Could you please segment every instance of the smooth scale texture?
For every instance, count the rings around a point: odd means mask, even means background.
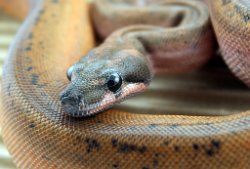
[[[91,49],[94,44],[89,20],[88,7],[84,1],[50,0],[39,1],[39,3],[27,18],[19,32],[10,50],[5,66],[3,77],[2,103],[4,110],[0,117],[4,140],[13,157],[18,168],[99,168],[130,168],[147,169],[156,168],[215,169],[219,168],[236,169],[247,169],[250,165],[250,112],[245,112],[233,115],[215,117],[197,116],[133,114],[112,109],[92,118],[82,119],[69,117],[62,113],[58,96],[68,82],[65,73],[68,67],[76,61],[84,54]],[[249,30],[249,27],[238,13],[250,13],[244,9],[249,8],[249,4],[239,0],[232,1],[228,0],[210,1],[210,8],[218,37],[221,46],[240,37],[230,33],[233,37],[225,36],[220,41],[220,37],[225,31],[218,31],[231,23],[239,23],[234,25],[236,28]],[[238,4],[246,8],[238,8],[230,15],[223,14],[232,11]],[[222,48],[226,57],[231,48]],[[241,37],[242,43],[247,42],[247,35]],[[179,37],[176,37],[176,48],[180,45]],[[222,25],[217,19],[225,20]]]

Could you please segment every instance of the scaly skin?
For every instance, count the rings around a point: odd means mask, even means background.
[[[129,96],[144,90],[151,80],[153,72],[160,73],[176,73],[185,72],[196,69],[206,63],[214,54],[216,44],[214,38],[209,19],[209,13],[205,4],[198,1],[175,0],[158,3],[156,2],[148,6],[141,1],[125,3],[119,0],[115,1],[99,0],[93,4],[91,12],[95,26],[101,37],[111,36],[101,46],[91,51],[78,63],[73,66],[70,70],[71,82],[61,95],[62,104],[64,111],[72,116],[90,116],[106,109]],[[117,91],[110,91],[107,86],[109,78],[112,74],[119,74],[122,80],[122,84]],[[153,71],[151,65],[149,60],[153,61]],[[114,30],[124,27],[126,27],[117,31]],[[169,28],[162,27],[167,25]],[[145,6],[143,8],[137,6]],[[156,26],[148,26],[150,24]],[[115,31],[112,35],[109,34]]]
[[[250,49],[249,43],[250,39],[250,1],[239,0],[235,1],[229,0],[224,0],[223,2],[213,1],[210,2],[212,19],[215,31],[218,38],[218,41],[220,45],[223,57],[225,61],[234,74],[248,86],[250,87],[250,61],[249,57]],[[220,8],[223,10],[216,10]],[[225,26],[219,26],[223,24]]]
[[[133,168],[144,169],[148,168],[195,169],[216,169],[220,168],[231,169],[247,169],[250,165],[250,112],[245,112],[235,115],[215,117],[159,115],[134,114],[113,110],[109,110],[94,117],[85,119],[73,118],[62,113],[59,98],[59,94],[68,82],[63,72],[94,45],[88,18],[88,8],[84,1],[50,0],[38,1],[40,2],[24,23],[17,36],[15,42],[12,46],[5,67],[3,78],[2,102],[4,110],[1,114],[1,125],[5,142],[11,153],[15,162],[19,168],[121,168]],[[211,13],[231,10],[230,5],[236,5],[240,1],[232,1],[219,0],[210,4]],[[220,15],[221,18],[230,17],[226,15]],[[229,5],[221,5],[226,1]],[[216,16],[212,20],[216,22]]]

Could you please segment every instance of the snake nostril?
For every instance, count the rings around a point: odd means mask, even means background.
[[[68,101],[69,100],[68,97],[62,97],[64,98],[60,97],[62,98],[60,99],[62,104],[65,105]]]
[[[61,103],[63,111],[68,114],[73,115],[77,114],[79,109],[79,105],[80,99],[79,101],[78,97],[74,97],[70,96],[66,97],[65,96],[60,98],[61,99]]]
[[[74,106],[78,105],[79,101],[80,100],[76,97],[72,97],[68,96],[70,97],[61,97],[61,101],[62,105],[67,105],[65,104]]]

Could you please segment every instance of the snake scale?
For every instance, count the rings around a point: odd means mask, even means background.
[[[84,105],[76,110],[67,104],[69,100],[64,101],[68,96],[78,94],[84,85],[80,82],[88,77],[91,83],[83,88],[90,91],[85,93],[88,104],[92,104],[93,100],[100,102],[97,96],[107,94],[107,89],[96,92],[105,82],[105,78],[98,80],[90,77],[101,74],[99,66],[101,62],[112,71],[107,73],[117,82],[124,81],[118,88],[113,84],[109,85],[109,98],[99,107],[103,110],[126,96],[145,89],[152,77],[152,66],[156,73],[179,73],[195,69],[203,65],[214,53],[215,44],[207,7],[201,2],[190,0],[168,0],[160,2],[146,1],[135,1],[103,0],[97,1],[90,5],[81,0],[72,1],[64,0],[40,0],[33,4],[26,5],[21,1],[7,1],[1,0],[0,5],[13,15],[24,18],[29,8],[33,8],[25,20],[10,49],[4,68],[2,88],[2,103],[3,111],[0,116],[4,140],[18,168],[105,168],[127,168],[150,169],[154,168],[189,169],[216,169],[220,168],[231,169],[246,169],[250,167],[250,111],[232,115],[210,117],[204,116],[165,115],[134,114],[113,109],[108,110],[90,118],[75,118],[68,115],[64,112],[77,116],[85,116],[97,113],[99,109],[94,106],[88,108]],[[209,7],[213,25],[224,59],[236,76],[249,85],[248,69],[250,64],[247,55],[250,50],[249,43],[250,28],[250,3],[243,0],[210,0]],[[94,45],[93,31],[89,19],[89,9],[99,36],[103,38],[109,36],[102,45],[90,51]],[[87,53],[68,73],[71,83],[69,83],[65,74],[68,68]],[[116,29],[136,23],[139,19],[140,25],[123,28],[111,34]],[[9,8],[11,3],[15,3],[16,10]],[[76,73],[84,69],[86,74]],[[125,65],[119,65],[125,58]],[[149,59],[155,60],[151,66]],[[110,63],[106,60],[111,56]],[[148,65],[144,69],[141,65]],[[136,12],[140,18],[135,17]],[[118,90],[119,94],[114,96]]]

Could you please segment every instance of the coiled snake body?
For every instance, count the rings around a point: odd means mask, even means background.
[[[161,168],[188,168],[211,169],[217,168],[240,169],[249,168],[250,164],[250,112],[245,112],[233,115],[216,117],[169,115],[155,115],[133,114],[116,110],[109,110],[91,118],[76,118],[69,116],[64,112],[74,116],[87,116],[99,112],[127,96],[143,90],[150,80],[152,75],[151,65],[156,72],[165,73],[183,72],[199,67],[209,59],[214,53],[214,42],[207,9],[205,5],[197,1],[167,0],[162,3],[156,3],[144,1],[130,1],[126,3],[118,1],[98,1],[93,4],[91,13],[100,36],[105,37],[115,29],[136,23],[138,18],[132,18],[138,13],[141,25],[124,28],[113,34],[100,47],[93,50],[69,71],[71,82],[65,90],[67,79],[64,74],[69,67],[92,48],[94,44],[88,13],[88,7],[84,1],[50,0],[37,1],[37,3],[25,21],[18,33],[16,39],[11,48],[4,68],[2,90],[2,103],[4,110],[1,114],[1,124],[3,136],[18,168],[138,168],[142,169]],[[250,17],[249,10],[249,3],[242,0],[217,0],[209,3],[213,23],[223,55],[226,61],[238,77],[248,84],[248,61],[246,57],[249,50],[248,42]],[[107,87],[107,81],[111,76],[123,80],[118,90],[112,85]],[[156,26],[145,26],[145,24],[154,24],[171,27],[167,29]],[[64,109],[62,111],[59,97],[60,93]],[[155,60],[152,66],[149,59]],[[0,1],[4,6],[6,1]],[[84,90],[84,94],[78,93]]]

